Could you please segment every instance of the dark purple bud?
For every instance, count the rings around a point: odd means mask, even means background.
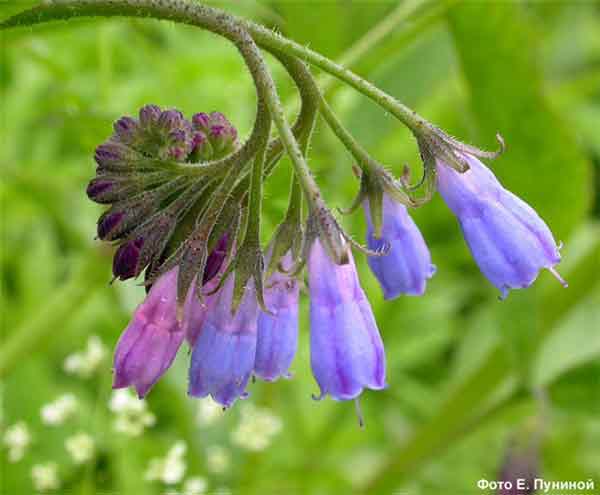
[[[113,180],[100,177],[92,179],[88,185],[86,192],[89,198],[94,201],[99,203],[103,203],[105,202],[104,198],[107,192],[109,192],[114,188],[115,184]]]
[[[114,125],[114,130],[118,139],[122,142],[126,144],[130,144],[134,142],[137,136],[139,127],[138,121],[130,117],[125,116],[116,121]]]
[[[114,256],[113,261],[113,276],[121,280],[125,280],[139,275],[142,267],[138,266],[140,255],[140,251],[144,242],[144,238],[140,238],[126,243],[119,247]]]
[[[227,248],[228,236],[226,233],[218,242],[214,249],[208,256],[203,276],[203,285],[207,283],[211,280],[218,274],[227,255]]]
[[[139,117],[142,127],[147,128],[156,124],[162,112],[159,106],[150,104],[143,107],[142,108],[139,113]]]
[[[123,143],[111,139],[97,147],[95,153],[95,160],[98,164],[97,171],[99,174],[109,172],[116,174],[122,174],[131,171],[134,167],[140,169],[144,169],[143,155]]]
[[[112,213],[108,212],[100,217],[97,227],[97,234],[100,239],[106,240],[110,240],[113,233],[121,223],[125,217],[125,213],[121,211],[117,211]]]

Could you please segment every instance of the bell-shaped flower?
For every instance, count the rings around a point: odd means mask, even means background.
[[[546,268],[557,277],[562,284],[566,285],[554,268],[560,261],[559,247],[547,225],[529,205],[503,187],[491,171],[475,157],[465,153],[464,157],[471,168],[462,174],[438,161],[437,172],[437,188],[448,206],[457,217],[467,244],[476,262],[483,273],[502,293],[502,298],[507,296],[509,289],[528,287],[533,283],[541,269]]]
[[[435,272],[435,267],[431,262],[431,256],[423,237],[415,223],[409,215],[406,207],[384,194],[383,199],[383,217],[382,234],[380,239],[376,239],[369,209],[369,202],[365,199],[364,206],[367,224],[367,244],[370,250],[376,251],[389,250],[386,254],[379,256],[368,256],[368,265],[382,287],[385,299],[393,299],[402,294],[413,295],[424,295],[427,280],[432,277]]]
[[[231,274],[217,293],[214,305],[206,314],[192,351],[188,393],[195,397],[205,397],[210,394],[214,400],[225,407],[230,407],[238,398],[247,396],[245,389],[254,367],[256,350],[258,307],[252,286],[247,288],[235,316],[231,312],[235,274]]]
[[[311,364],[313,373],[321,391],[319,399],[328,394],[336,400],[348,400],[357,398],[365,388],[377,390],[386,388],[384,347],[369,303],[360,285],[353,258],[348,247],[348,263],[338,266],[327,254],[317,237],[311,248],[308,261],[310,292],[310,322]]]
[[[265,305],[271,314],[260,311],[258,319],[257,342],[254,372],[257,376],[267,381],[275,381],[281,376],[287,377],[289,368],[296,353],[298,340],[298,311],[299,287],[297,279],[276,269],[267,281],[264,293]],[[293,263],[291,252],[288,252],[281,261],[281,267],[285,270],[290,269]]]
[[[113,388],[121,388],[134,385],[140,398],[145,396],[150,389],[171,365],[182,342],[184,333],[177,321],[175,312],[176,304],[176,284],[178,268],[174,268],[162,276],[155,282],[145,300],[139,305],[134,314],[133,319],[120,337],[116,350],[114,360],[114,379]]]

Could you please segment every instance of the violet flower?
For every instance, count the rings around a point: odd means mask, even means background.
[[[295,278],[276,270],[266,283],[264,294],[265,305],[272,314],[260,311],[258,319],[257,342],[254,372],[257,376],[267,381],[276,381],[280,376],[289,377],[288,371],[297,350],[298,336],[298,311],[299,285]],[[291,251],[282,258],[282,269],[288,269],[293,265]]]
[[[437,187],[448,206],[457,217],[467,244],[476,262],[483,273],[501,292],[503,299],[507,296],[509,289],[529,287],[535,280],[540,270],[546,268],[565,286],[567,285],[554,268],[560,261],[559,247],[547,225],[529,205],[503,187],[491,171],[475,157],[465,153],[464,157],[471,167],[466,173],[460,173],[438,161],[437,174]]]
[[[351,253],[348,249],[349,262],[344,265],[336,265],[326,253],[318,238],[312,245],[308,261],[310,291],[311,353],[311,364],[313,373],[321,391],[319,400],[329,393],[334,400],[348,400],[357,398],[365,388],[379,390],[386,387],[385,372],[385,358],[383,344],[369,303],[360,285]]]
[[[407,208],[384,194],[383,199],[383,222],[381,239],[375,239],[373,226],[371,219],[368,200],[364,204],[367,223],[367,244],[370,250],[379,251],[389,246],[389,252],[381,256],[369,256],[367,260],[369,266],[382,288],[386,300],[395,298],[402,294],[413,295],[424,295],[427,279],[431,278],[437,269],[431,262],[431,256],[423,237],[417,226],[408,213]]]
[[[150,389],[171,365],[182,342],[184,334],[176,319],[176,289],[178,268],[174,268],[159,278],[152,287],[144,302],[138,306],[130,323],[121,336],[117,345],[114,360],[114,368],[115,374],[113,388],[122,388],[131,385],[135,387],[140,398],[144,397]]]
[[[231,309],[235,275],[231,274],[218,293],[214,306],[207,314],[192,351],[188,392],[191,396],[204,397],[211,395],[214,400],[225,407],[230,407],[238,398],[247,396],[245,389],[254,367],[256,348],[258,307],[253,289],[248,286],[236,314],[232,316]]]

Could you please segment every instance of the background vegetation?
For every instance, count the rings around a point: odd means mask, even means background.
[[[76,494],[193,492],[190,477],[214,490],[245,494],[387,492],[397,488],[411,494],[478,494],[477,479],[495,480],[512,438],[527,442],[541,437],[541,476],[547,480],[593,480],[600,488],[600,204],[600,8],[597,2],[470,2],[413,0],[395,1],[277,1],[219,3],[224,7],[267,24],[333,58],[339,58],[365,34],[393,22],[393,30],[352,63],[354,69],[461,139],[492,148],[496,131],[503,133],[508,152],[490,165],[506,186],[535,207],[565,244],[560,270],[571,286],[565,290],[546,272],[528,291],[513,291],[503,303],[472,261],[455,221],[439,197],[414,213],[439,269],[424,297],[384,301],[362,258],[359,268],[386,343],[390,387],[384,392],[364,394],[365,430],[358,428],[352,404],[312,401],[309,395],[317,390],[309,369],[307,306],[303,298],[300,346],[292,380],[250,386],[251,398],[225,413],[185,396],[188,354],[183,348],[175,364],[147,398],[145,411],[124,396],[111,396],[110,351],[144,292],[133,282],[110,285],[111,249],[93,240],[99,208],[83,192],[94,170],[93,149],[111,133],[111,122],[149,102],[180,109],[188,116],[197,111],[222,110],[246,136],[253,119],[254,90],[236,51],[224,41],[199,30],[163,22],[134,20],[82,20],[2,33],[0,62],[2,246],[2,345],[0,355],[2,441],[0,491],[11,495],[47,489]],[[419,164],[414,143],[403,127],[352,91],[324,79],[333,105],[368,150],[399,173],[403,163]],[[324,126],[318,126],[309,160],[331,206],[347,206],[357,189],[349,156]],[[286,206],[290,166],[283,165],[269,183],[265,210],[265,240]],[[273,61],[272,66],[291,114],[296,106],[293,87]],[[0,4],[1,18],[36,2],[8,0]],[[360,213],[342,221],[358,237],[363,237],[364,221]]]

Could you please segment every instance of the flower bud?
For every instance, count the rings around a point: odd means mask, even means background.
[[[202,132],[208,139],[212,148],[214,154],[213,159],[224,156],[232,152],[235,147],[237,139],[237,131],[235,128],[221,112],[213,112],[209,115],[205,113],[195,114],[192,118],[192,123],[195,129]]]
[[[109,193],[113,190],[116,184],[114,180],[108,178],[98,177],[91,180],[86,190],[87,196],[92,200],[96,202],[101,203],[106,202],[102,199]]]
[[[97,163],[97,173],[101,174],[109,172],[116,173],[122,173],[131,171],[135,167],[139,166],[142,155],[129,147],[115,140],[110,140],[96,147],[95,156],[95,160]]]
[[[114,277],[123,280],[135,277],[139,275],[138,264],[140,257],[140,251],[144,243],[144,239],[140,237],[132,241],[130,241],[120,246],[116,252],[113,259],[113,273]]]
[[[124,116],[115,122],[114,126],[114,130],[116,135],[120,142],[129,145],[133,145],[139,137],[139,125],[138,121],[128,116]]]
[[[145,129],[151,128],[151,127],[156,125],[160,116],[162,112],[160,108],[156,105],[148,104],[141,108],[139,112],[139,119],[141,126]]]
[[[125,217],[125,213],[123,211],[119,211],[111,212],[110,210],[101,216],[98,222],[97,229],[97,234],[99,239],[106,240],[111,240],[115,237],[114,234],[118,229],[122,223]]]

